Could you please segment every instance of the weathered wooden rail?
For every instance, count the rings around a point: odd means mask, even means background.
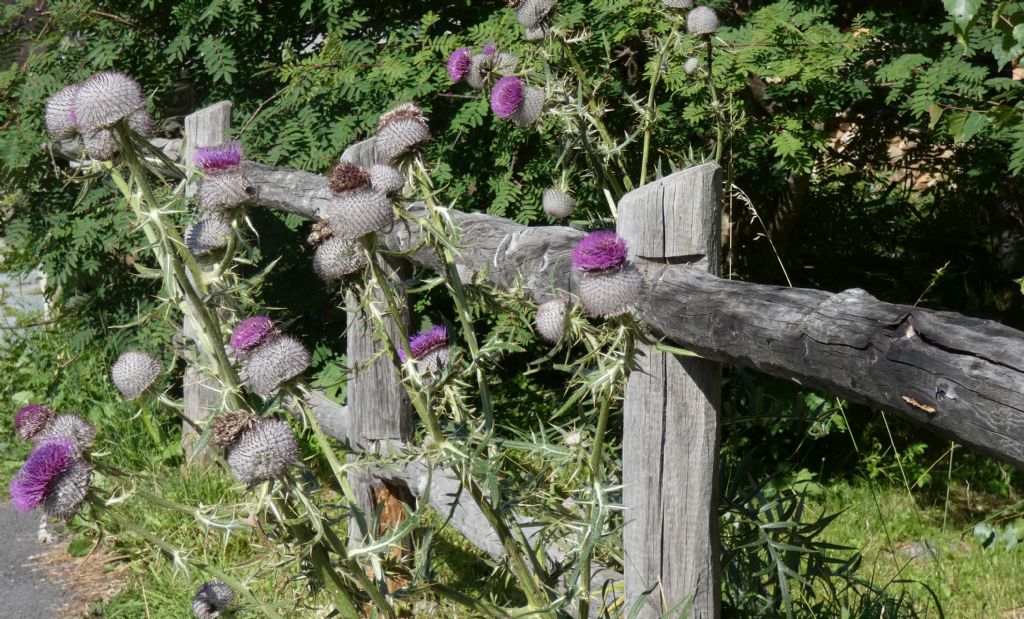
[[[720,361],[751,368],[891,412],[998,460],[1024,468],[1024,334],[994,322],[878,301],[860,289],[836,293],[762,285],[717,278],[720,169],[710,163],[679,172],[629,193],[620,203],[618,230],[629,240],[632,260],[644,271],[648,289],[638,308],[637,317],[656,335],[703,356],[704,360],[676,358],[653,349],[643,350],[625,396],[624,475],[626,517],[624,571],[627,605],[643,591],[655,590],[640,617],[652,617],[693,594],[692,617],[718,617],[717,467]],[[462,237],[459,264],[501,286],[521,285],[540,302],[572,287],[570,253],[583,233],[567,227],[527,227],[499,217],[445,210]],[[352,376],[348,407],[314,396],[313,411],[331,436],[370,451],[388,451],[408,440],[409,410],[399,389],[376,366]],[[430,503],[479,548],[497,558],[503,550],[481,514],[459,490],[459,479],[449,471],[430,471],[416,462],[395,473],[375,469],[356,481],[363,489],[359,503],[365,511],[374,507],[374,484],[400,484],[415,497],[430,473]],[[258,189],[257,205],[315,219],[329,197],[325,176],[251,163],[249,172]],[[415,224],[404,220],[378,238],[389,250],[407,252],[411,262],[434,270],[441,265],[436,255],[420,247],[421,233]],[[349,362],[357,367],[376,350],[365,330],[349,329]],[[374,157],[372,140],[346,151],[345,159],[366,163]],[[595,579],[595,587],[624,577],[604,570]],[[171,156],[182,150],[176,140],[158,144]],[[425,216],[423,205],[410,204],[410,213]],[[349,327],[359,327],[362,318],[353,314]]]

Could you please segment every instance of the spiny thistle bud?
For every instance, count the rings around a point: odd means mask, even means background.
[[[83,134],[83,144],[86,152],[90,158],[99,161],[110,161],[118,151],[119,143],[114,133],[108,129],[100,129],[91,133]]]
[[[154,133],[154,121],[152,116],[144,109],[140,109],[130,114],[127,118],[127,124],[129,129],[139,135],[145,137],[152,137]]]
[[[628,312],[632,309],[643,291],[643,280],[638,270],[626,262],[628,252],[625,241],[614,232],[601,231],[589,234],[580,241],[574,249],[572,256],[580,300],[586,313],[593,316],[612,317]]]
[[[57,415],[31,439],[38,444],[55,438],[65,438],[71,440],[78,452],[83,452],[93,444],[96,434],[96,428],[80,417],[73,414],[66,413]]]
[[[519,22],[524,28],[529,29],[536,28],[547,16],[558,0],[521,0],[517,9],[517,18]]]
[[[403,174],[396,167],[386,164],[373,164],[369,170],[371,186],[375,189],[389,195],[400,192],[404,188],[406,180]]]
[[[711,7],[705,6],[698,6],[689,12],[687,16],[687,33],[691,35],[710,35],[717,31],[719,27],[719,20],[717,14]]]
[[[469,71],[472,58],[472,53],[470,48],[461,48],[454,51],[449,57],[447,63],[447,71],[451,81],[457,83],[464,79]]]
[[[518,127],[526,127],[532,125],[540,116],[543,110],[545,95],[544,91],[538,88],[531,86],[526,86],[524,93],[524,98],[522,103],[518,110],[512,115],[511,119]]]
[[[568,307],[568,303],[563,298],[556,298],[541,304],[538,308],[535,320],[535,328],[538,334],[551,343],[556,343],[561,340],[564,332]]]
[[[122,354],[111,367],[111,380],[126,400],[130,401],[136,399],[150,388],[161,373],[163,369],[159,361],[145,352],[129,351]]]
[[[288,424],[282,421],[273,419],[256,420],[253,427],[242,432],[233,446],[229,448],[226,460],[234,477],[241,482],[252,484],[271,479],[279,475],[289,466],[298,460],[300,454],[295,436]]]
[[[686,75],[691,75],[698,69],[700,62],[698,58],[694,57],[689,57],[684,63],[683,68]]]
[[[517,112],[522,105],[524,100],[524,84],[518,77],[512,76],[507,76],[500,79],[493,88],[490,99],[492,111],[498,116],[502,118],[508,118]]]
[[[40,432],[50,421],[54,417],[54,412],[47,406],[40,404],[30,404],[19,409],[15,415],[14,424],[14,428],[19,437],[25,440],[30,440]]]
[[[693,5],[693,0],[662,0],[662,5],[668,8],[679,9],[690,9]]]
[[[576,205],[575,200],[565,192],[557,188],[552,187],[545,190],[542,197],[542,206],[545,213],[552,218],[562,219],[570,216],[574,210]]]
[[[65,438],[55,438],[39,444],[32,452],[20,470],[10,482],[9,491],[12,502],[19,511],[28,512],[42,506],[46,515],[66,521],[71,518],[78,510],[90,485],[92,466],[76,458],[77,450],[72,440]]]
[[[76,123],[83,134],[91,134],[102,128],[108,128],[143,107],[145,102],[141,88],[135,80],[126,74],[116,71],[104,71],[95,74],[82,83],[75,97],[74,103]]]
[[[216,619],[224,612],[229,611],[235,596],[235,592],[228,584],[218,580],[212,580],[202,584],[194,596],[191,608],[195,619]]]
[[[328,184],[331,191],[335,195],[340,195],[348,191],[364,188],[370,186],[371,180],[370,174],[360,166],[346,162],[339,162],[332,170],[331,176]]]
[[[210,427],[210,443],[223,448],[231,447],[238,439],[243,431],[250,429],[258,418],[248,411],[238,410],[238,411],[221,414],[213,421]]]
[[[56,92],[47,100],[45,108],[45,123],[48,134],[55,141],[72,137],[78,132],[73,115],[75,96],[81,86],[77,84],[72,84]]]
[[[371,188],[345,192],[341,195],[333,197],[320,213],[330,224],[335,237],[346,239],[356,239],[386,227],[394,222],[395,214],[390,200],[385,193]]]
[[[270,317],[259,315],[247,318],[239,323],[234,329],[230,338],[230,344],[236,355],[241,357],[246,355],[272,336],[278,333]]]
[[[628,253],[625,240],[614,232],[608,231],[597,231],[587,235],[577,243],[572,252],[572,263],[575,268],[582,271],[600,271],[616,268],[622,265],[626,260]]]
[[[416,361],[418,370],[430,373],[440,372],[448,363],[449,357],[447,329],[442,325],[436,325],[430,329],[417,333],[409,339],[409,347],[412,353],[412,358]],[[398,355],[403,364],[407,359],[404,348],[398,348]]]
[[[379,120],[375,143],[376,151],[384,161],[392,161],[413,147],[431,139],[426,117],[415,103],[410,102],[402,104],[381,116]]]
[[[199,257],[209,255],[226,247],[233,235],[233,230],[229,222],[220,217],[214,216],[203,218],[189,227],[185,232],[185,245],[193,255]]]
[[[335,237],[325,241],[316,248],[313,259],[314,270],[320,279],[329,284],[335,284],[342,281],[346,277],[364,268],[367,263],[366,255],[361,244],[355,240],[344,239]]]
[[[301,374],[310,366],[311,354],[300,341],[288,335],[277,335],[266,340],[248,354],[242,374],[246,385],[255,393],[265,398],[269,396],[287,381]]]

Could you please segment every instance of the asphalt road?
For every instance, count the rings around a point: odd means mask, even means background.
[[[43,551],[45,547],[38,542],[36,537],[40,520],[38,512],[23,516],[8,502],[0,503],[0,617],[7,619],[50,619],[56,616],[53,609],[60,607],[68,599],[56,584],[44,579],[41,571],[33,570],[29,557]]]

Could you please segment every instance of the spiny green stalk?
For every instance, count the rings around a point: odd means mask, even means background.
[[[713,67],[713,44],[710,37],[707,42],[707,60],[708,84],[712,107],[715,118],[716,137],[715,154],[715,161],[720,163],[723,152],[724,142],[723,116],[718,98],[712,71]]]
[[[660,50],[656,62],[654,73],[651,80],[647,99],[641,168],[638,186],[642,186],[646,183],[651,141],[652,137],[656,107],[655,94],[662,73],[662,69],[668,50],[677,34],[677,28],[674,26]]]

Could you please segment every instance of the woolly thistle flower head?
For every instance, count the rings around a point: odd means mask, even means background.
[[[9,489],[12,502],[19,511],[28,512],[42,506],[47,514],[65,521],[77,511],[89,487],[92,467],[76,458],[77,450],[72,440],[64,438],[55,438],[42,443],[33,450],[20,470],[10,482]]]
[[[430,135],[426,117],[415,103],[409,102],[400,105],[381,116],[378,123],[378,129],[375,139],[375,149],[380,158],[384,161],[391,161],[403,154],[413,147],[430,139]]]
[[[643,293],[643,279],[639,271],[632,265],[627,263],[620,268],[590,271],[575,271],[574,276],[580,301],[585,313],[591,316],[612,317],[627,313],[633,309]]]
[[[48,134],[54,141],[70,138],[77,132],[74,113],[74,98],[80,88],[79,84],[73,84],[63,88],[52,95],[47,101],[45,107],[45,123]]]
[[[363,269],[367,263],[366,254],[360,241],[333,237],[322,242],[315,250],[313,260],[314,270],[320,279],[329,284],[334,284],[342,281],[346,277]]]
[[[200,179],[198,189],[199,206],[201,210],[209,212],[222,212],[248,203],[254,200],[258,190],[246,173],[244,163],[237,166],[207,173]]]
[[[464,79],[470,68],[472,53],[470,48],[461,48],[454,51],[449,57],[447,63],[447,71],[452,82],[459,82]]]
[[[549,216],[556,219],[562,219],[570,216],[574,210],[576,205],[575,200],[565,192],[552,186],[544,191],[542,197],[542,206],[545,213]]]
[[[577,243],[572,254],[572,261],[575,268],[582,271],[602,271],[620,267],[626,260],[628,253],[625,240],[614,232],[608,231],[597,231],[587,235]]]
[[[277,332],[272,320],[266,316],[259,315],[247,318],[239,323],[233,330],[230,340],[230,344],[236,355],[244,356]]]
[[[662,0],[662,5],[668,8],[679,9],[690,9],[693,5],[693,0]]]
[[[538,308],[535,320],[535,327],[538,334],[551,343],[556,343],[560,341],[564,333],[566,318],[568,311],[568,304],[565,299],[557,298],[541,304]]]
[[[683,68],[686,75],[691,75],[698,69],[700,62],[698,58],[694,57],[689,57],[684,63]]]
[[[234,590],[227,584],[219,580],[212,580],[202,584],[193,598],[191,607],[193,615],[196,619],[213,619],[220,617],[222,613],[230,609],[235,596]]]
[[[38,444],[56,438],[64,438],[72,441],[78,452],[83,452],[93,443],[96,435],[96,428],[79,416],[67,413],[63,413],[55,416],[31,439]]]
[[[384,192],[371,188],[366,188],[346,192],[332,198],[320,214],[329,222],[334,236],[344,239],[356,239],[384,228],[394,222],[395,216],[391,201]]]
[[[705,6],[698,6],[689,12],[687,16],[687,33],[693,35],[709,35],[717,31],[719,27],[719,20],[717,14],[711,7]]]
[[[223,448],[227,448],[233,445],[245,430],[251,429],[258,418],[248,411],[238,409],[238,411],[221,414],[210,424],[210,443]]]
[[[372,188],[389,195],[399,192],[404,188],[406,179],[402,173],[395,167],[387,164],[374,164],[369,169],[370,181]]]
[[[40,432],[50,421],[54,417],[54,412],[47,406],[40,404],[30,404],[19,409],[16,413],[14,421],[14,427],[19,437],[25,440],[30,440]]]
[[[537,28],[540,23],[546,18],[552,9],[557,4],[557,0],[521,0],[518,5],[517,10],[517,18],[520,24],[527,30]]]
[[[118,151],[119,145],[116,135],[112,130],[106,129],[100,129],[90,133],[83,133],[83,144],[86,152],[90,158],[99,161],[110,161]]]
[[[128,351],[119,356],[111,368],[111,379],[124,398],[130,401],[136,399],[151,387],[163,370],[162,366],[159,361],[147,353],[138,351]]]
[[[199,257],[208,255],[218,251],[227,246],[234,233],[230,223],[221,217],[214,216],[203,218],[189,227],[185,232],[184,237],[185,245],[193,255]]]
[[[194,156],[194,162],[200,169],[207,173],[222,171],[232,168],[241,164],[243,157],[243,150],[241,144],[237,141],[232,140],[219,145],[197,147]]]
[[[287,335],[276,335],[265,340],[247,354],[242,376],[249,389],[262,397],[267,398],[272,394],[284,383],[300,375],[310,366],[311,354],[299,340]]]
[[[412,336],[409,340],[409,347],[412,353],[412,358],[417,360],[425,357],[431,352],[442,347],[446,347],[448,342],[448,336],[446,328],[442,325],[436,325],[429,329],[420,332]],[[406,362],[406,354],[404,348],[399,348],[398,353],[399,357],[402,362]]]
[[[135,80],[126,74],[118,71],[104,71],[95,74],[82,83],[75,96],[74,107],[76,123],[83,134],[90,134],[102,128],[108,128],[143,107],[145,102],[141,88]]]
[[[339,195],[349,191],[369,187],[371,182],[371,178],[368,171],[357,165],[346,162],[339,162],[332,170],[331,176],[328,184],[331,191],[334,195]]]
[[[293,432],[286,422],[274,419],[262,419],[254,422],[253,427],[243,431],[235,443],[229,450],[226,459],[233,476],[241,482],[252,484],[271,479],[279,475],[288,467],[298,460],[300,452]]]
[[[501,118],[509,118],[519,110],[524,100],[524,83],[516,76],[506,76],[497,81],[493,89],[490,98],[492,111]]]
[[[543,90],[532,86],[525,86],[523,103],[515,113],[511,116],[511,120],[519,127],[526,127],[532,125],[539,117],[543,110],[545,95]]]

